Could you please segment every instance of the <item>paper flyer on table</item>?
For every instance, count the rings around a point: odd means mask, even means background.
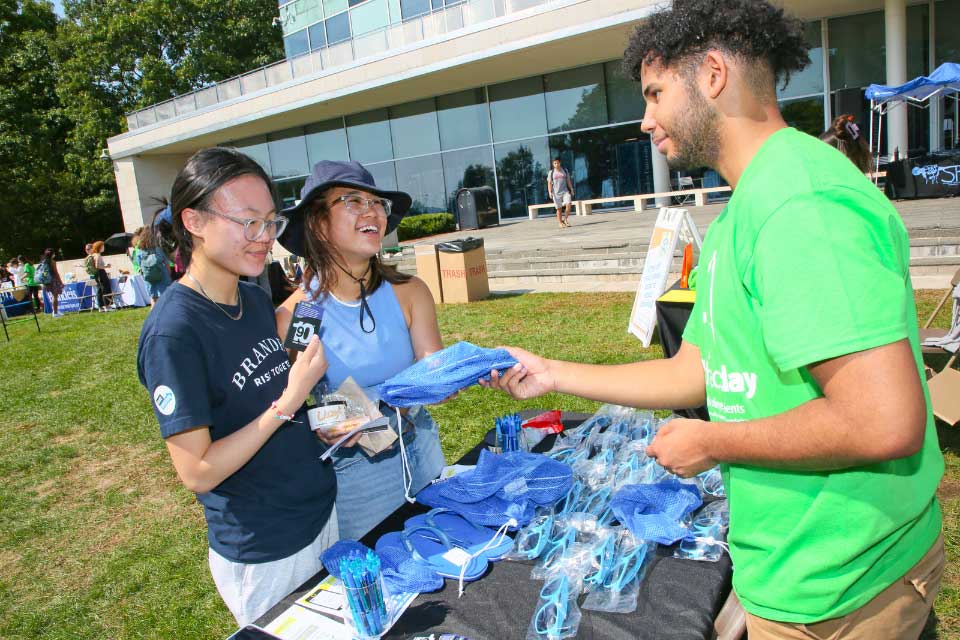
[[[265,630],[285,640],[350,640],[353,636],[350,621],[343,618],[350,612],[345,607],[342,582],[333,576],[327,576],[267,626]],[[389,629],[399,618],[418,594],[402,594],[394,595],[385,590],[386,605],[390,616]]]

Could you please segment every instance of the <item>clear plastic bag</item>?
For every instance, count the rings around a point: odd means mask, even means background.
[[[674,550],[673,557],[678,558],[698,561],[717,562],[728,548],[726,541],[727,524],[725,522],[721,511],[704,509],[689,523],[690,536],[680,542],[679,546]]]
[[[616,534],[616,542],[612,565],[607,571],[602,585],[595,585],[588,594],[583,604],[583,609],[617,613],[630,613],[636,610],[640,583],[651,561],[656,545],[636,539],[626,528],[620,528]]]
[[[556,640],[575,637],[582,617],[577,601],[582,588],[582,582],[577,576],[561,571],[554,574],[545,581],[526,635],[526,640]]]

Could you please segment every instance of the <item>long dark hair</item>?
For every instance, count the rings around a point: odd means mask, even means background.
[[[845,114],[835,118],[830,128],[819,136],[821,140],[837,148],[853,162],[862,172],[867,173],[870,169],[870,150],[856,123],[853,115]]]
[[[343,264],[343,259],[329,241],[324,233],[322,221],[329,216],[329,209],[325,200],[326,191],[314,196],[305,214],[304,225],[304,258],[306,265],[304,272],[305,291],[316,296],[329,293],[338,277],[345,276],[336,263]],[[365,285],[368,292],[373,294],[384,280],[392,284],[401,284],[409,281],[413,276],[401,272],[391,265],[385,265],[378,254],[371,257],[369,263],[369,274]],[[319,289],[311,289],[313,276],[319,280]]]
[[[182,218],[183,211],[188,208],[202,210],[208,208],[219,189],[232,180],[249,175],[262,179],[276,202],[276,196],[270,179],[260,165],[248,156],[232,148],[213,147],[200,150],[191,157],[177,175],[172,186],[170,202],[172,217],[172,225],[158,224],[157,228],[164,243],[176,248],[185,267],[189,265],[193,249],[193,236],[184,226]]]

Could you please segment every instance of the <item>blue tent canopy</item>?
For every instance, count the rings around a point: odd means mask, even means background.
[[[890,86],[875,84],[871,84],[865,91],[866,98],[874,102],[877,106],[893,101],[924,101],[940,93],[955,93],[960,92],[960,63],[944,63],[928,76],[921,76],[899,86]]]

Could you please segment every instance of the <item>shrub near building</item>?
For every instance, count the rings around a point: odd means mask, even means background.
[[[432,213],[405,217],[398,226],[398,240],[403,241],[455,231],[455,223],[454,216],[449,213]]]

